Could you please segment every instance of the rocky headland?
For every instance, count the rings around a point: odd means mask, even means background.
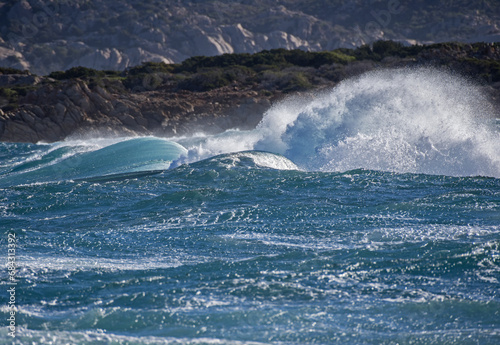
[[[76,67],[63,72],[54,72],[46,76],[37,76],[29,72],[6,68],[0,69],[0,141],[17,142],[52,142],[71,137],[154,135],[167,137],[191,134],[195,132],[216,133],[230,128],[251,129],[257,125],[265,112],[273,103],[290,94],[299,94],[309,98],[319,89],[333,87],[342,80],[374,69],[425,66],[435,66],[460,73],[479,85],[490,98],[493,104],[500,105],[500,44],[468,44],[450,43],[407,47],[391,41],[378,41],[371,46],[322,52],[291,51],[282,49],[266,51],[255,54],[228,54],[212,57],[196,57],[188,59],[180,64],[146,63],[118,72]]]

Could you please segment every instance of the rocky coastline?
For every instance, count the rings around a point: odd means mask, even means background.
[[[31,92],[23,99],[23,103],[17,110],[4,112],[0,109],[0,141],[15,142],[53,142],[62,140],[68,137],[124,136],[153,135],[164,137],[187,134],[199,131],[206,133],[220,132],[230,128],[249,129],[255,127],[262,118],[263,113],[269,108],[276,95],[265,95],[251,89],[239,90],[228,87],[201,93],[186,91],[180,92],[150,91],[132,94],[113,93],[99,86],[91,88],[82,80],[70,80],[58,85],[45,85]]]
[[[189,59],[181,64],[147,63],[122,72],[98,71],[83,68],[54,73],[47,76],[36,76],[27,71],[4,69],[0,70],[0,142],[53,142],[69,138],[150,135],[165,137],[188,135],[198,132],[215,133],[230,129],[253,129],[271,105],[290,94],[312,95],[319,89],[333,87],[343,79],[374,69],[423,66],[434,66],[454,71],[473,78],[496,106],[500,105],[500,44],[446,44],[405,48],[393,42],[383,43],[371,47],[320,53],[278,50],[256,54],[229,54],[218,57]]]

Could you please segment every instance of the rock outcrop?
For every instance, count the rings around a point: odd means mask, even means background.
[[[163,136],[181,135],[196,132],[215,133],[231,128],[250,129],[256,126],[271,103],[271,98],[252,90],[234,90],[230,87],[199,93],[185,91],[174,93],[158,91],[144,92],[133,94],[122,94],[112,93],[99,86],[91,88],[82,80],[70,80],[57,85],[47,84],[28,94],[16,110],[7,112],[0,111],[0,141],[15,142],[52,142],[61,140],[67,137],[90,136],[154,135]]]

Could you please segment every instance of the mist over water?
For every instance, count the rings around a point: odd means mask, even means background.
[[[412,69],[380,70],[344,81],[330,91],[318,95],[312,100],[290,98],[276,105],[267,112],[256,130],[245,132],[234,131],[211,137],[185,140],[181,143],[190,150],[188,161],[192,161],[210,157],[217,154],[247,150],[263,150],[283,155],[306,171],[345,171],[358,168],[405,173],[418,173],[463,176],[478,175],[500,177],[500,135],[495,126],[495,114],[492,106],[477,86],[456,75],[430,68]]]

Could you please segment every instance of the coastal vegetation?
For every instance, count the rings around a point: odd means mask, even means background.
[[[202,56],[192,57],[178,64],[169,64],[154,62],[145,62],[140,65],[121,71],[102,71],[84,67],[74,67],[66,71],[51,72],[48,77],[56,80],[81,79],[91,84],[103,86],[110,85],[121,88],[123,92],[137,92],[161,89],[203,92],[231,85],[242,87],[254,87],[271,91],[288,92],[303,91],[336,83],[345,78],[371,69],[389,67],[404,67],[420,65],[446,67],[473,78],[482,83],[500,83],[500,43],[489,44],[483,43],[468,44],[462,43],[446,43],[408,46],[392,41],[378,41],[370,45],[365,45],[355,49],[340,49],[322,52],[309,52],[298,50],[272,49],[253,54],[226,54],[210,57]],[[0,73],[6,74],[19,73],[12,69],[0,69]]]

